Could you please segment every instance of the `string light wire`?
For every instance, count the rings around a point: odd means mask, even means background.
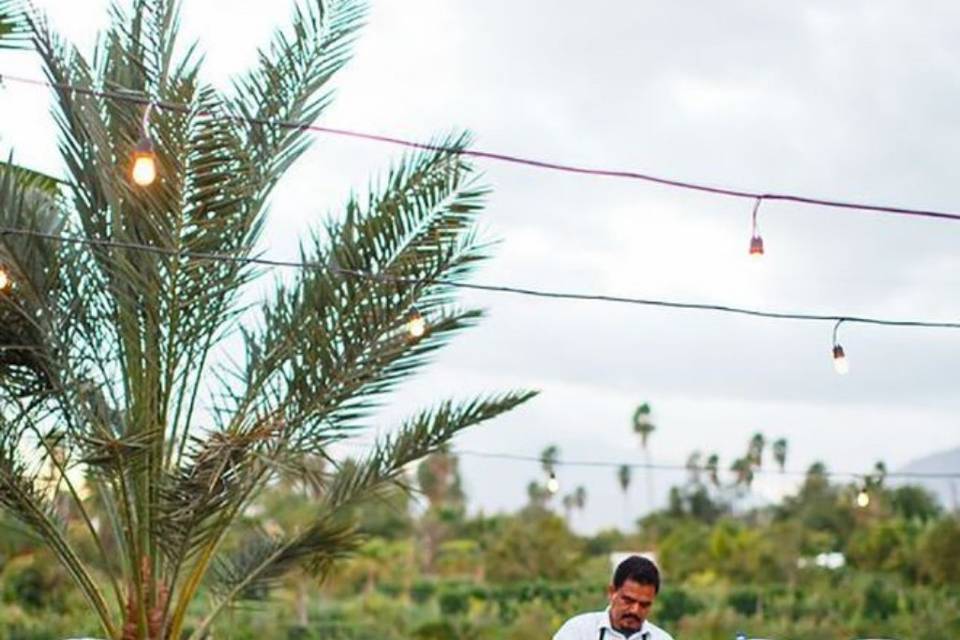
[[[696,465],[644,462],[619,462],[603,460],[571,459],[556,459],[551,462],[557,467],[603,468],[620,468],[625,466],[637,470],[711,473],[712,469],[705,465]],[[542,456],[474,450],[457,447],[450,451],[454,455],[486,459],[542,464]],[[884,479],[960,479],[960,472],[924,472],[894,471],[884,473]],[[811,474],[807,471],[762,467],[753,469],[754,473],[767,474],[792,477],[805,477]],[[825,477],[846,478],[862,483],[864,478],[870,475],[862,472],[838,471],[831,471],[827,469],[818,474]],[[356,440],[344,440],[336,445],[356,449],[370,449],[376,444]],[[717,472],[727,471],[718,467]]]
[[[57,242],[133,250],[168,256],[306,270],[330,270],[340,274],[375,280],[418,285],[428,284],[448,286],[460,289],[560,300],[572,300],[690,310],[709,311],[781,320],[858,323],[869,325],[948,329],[960,329],[960,323],[917,320],[898,320],[864,316],[777,312],[725,305],[663,300],[600,294],[554,291],[511,286],[476,284],[437,278],[423,280],[385,274],[375,274],[359,270],[344,268],[334,264],[303,261],[291,261],[216,253],[186,251],[130,242],[63,235],[21,228],[0,227],[0,235],[16,235],[41,238]]]
[[[618,468],[625,466],[635,469],[662,471],[679,471],[709,473],[711,469],[703,465],[695,466],[638,462],[620,462],[589,460],[562,460],[555,460],[556,466],[579,467]],[[540,457],[530,455],[490,452],[462,449],[455,449],[454,453],[470,457],[540,463]],[[913,479],[960,479],[960,472],[887,472],[884,478]],[[770,468],[757,468],[753,472],[798,477],[807,477],[808,471],[774,469]],[[865,474],[843,471],[827,471],[820,474],[827,477],[841,477],[855,479],[862,479]]]
[[[663,186],[755,201],[753,216],[753,236],[757,238],[756,211],[763,200],[787,202],[865,212],[911,216],[960,221],[960,213],[843,201],[784,193],[758,192],[714,186],[631,171],[581,166],[474,149],[459,149],[400,138],[308,123],[233,116],[228,119],[282,128],[320,133],[384,143],[413,149],[456,153],[460,155],[555,171],[591,176],[639,180]],[[576,300],[722,312],[774,319],[842,322],[890,326],[960,329],[960,323],[881,319],[873,317],[774,312],[722,305],[669,301],[618,296],[548,291],[517,287],[473,284],[432,278],[429,283],[475,290],[556,299]],[[362,277],[424,284],[410,279],[370,273],[317,263],[234,256],[228,254],[180,251],[136,243],[69,236],[0,226],[0,234],[38,237],[53,241],[135,250],[175,257],[184,257],[276,267],[307,269],[332,269],[340,273]],[[130,102],[145,107],[144,121],[152,108],[186,113],[191,109],[185,104],[152,100],[131,90],[96,90],[65,83],[45,81],[2,73],[0,80],[73,92],[85,95]],[[709,472],[710,468],[671,464],[570,460],[556,460],[555,465],[571,467],[624,467],[664,471]],[[539,457],[504,453],[458,450],[457,454],[481,458],[541,462]],[[938,472],[889,472],[885,477],[912,479],[959,479],[960,473]],[[764,469],[754,471],[805,477],[809,472]],[[824,471],[824,476],[860,478],[860,473]]]
[[[340,128],[328,127],[302,122],[275,120],[253,117],[228,116],[227,119],[300,131],[308,131],[383,143],[420,150],[445,151],[475,158],[491,160],[530,167],[581,175],[636,180],[674,188],[742,199],[776,201],[872,213],[911,216],[960,221],[960,213],[943,211],[852,202],[785,193],[760,192],[709,185],[626,170],[595,168],[475,149],[460,149],[410,140],[402,138]],[[0,73],[0,82],[4,81],[63,90],[96,97],[126,101],[145,106],[152,103],[155,108],[185,113],[191,110],[188,105],[166,101],[154,101],[132,90],[118,90],[92,89],[65,83],[47,81]]]

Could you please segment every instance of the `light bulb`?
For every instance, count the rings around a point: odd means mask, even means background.
[[[758,261],[764,254],[764,247],[762,237],[755,235],[751,238],[750,245],[749,254],[753,260]]]
[[[145,187],[150,185],[155,181],[157,172],[156,167],[156,155],[153,148],[153,144],[148,137],[142,137],[134,150],[133,157],[132,179],[136,185]]]
[[[10,277],[5,267],[0,266],[0,291],[5,291],[10,287],[11,281]]]
[[[555,473],[551,473],[547,481],[546,487],[548,492],[552,495],[558,493],[560,489],[560,485]]]
[[[833,360],[835,371],[841,375],[846,375],[849,371],[849,362],[845,355],[844,351],[841,345],[838,344],[833,347]]]
[[[419,311],[414,308],[407,322],[407,330],[411,338],[420,338],[426,333],[426,321]]]
[[[865,508],[869,506],[870,502],[870,498],[869,494],[865,488],[860,490],[857,496],[856,501],[857,506],[861,508]]]

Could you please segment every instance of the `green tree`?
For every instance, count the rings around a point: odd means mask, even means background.
[[[960,518],[952,516],[943,518],[929,525],[919,542],[919,560],[922,573],[929,580],[935,584],[942,585],[960,585]]]
[[[568,580],[574,577],[580,564],[581,543],[568,529],[563,519],[549,511],[529,509],[508,519],[485,555],[486,576],[494,582],[509,582],[540,579],[551,580]]]
[[[930,521],[940,515],[941,509],[936,498],[930,491],[919,485],[904,485],[892,490],[887,495],[894,513],[907,520]]]
[[[0,254],[17,286],[0,298],[0,505],[49,546],[86,598],[109,639],[180,639],[201,585],[210,586],[210,604],[193,627],[192,640],[204,637],[219,614],[235,602],[262,595],[277,578],[302,565],[322,574],[361,542],[353,525],[354,508],[397,480],[406,465],[436,450],[465,427],[493,418],[532,397],[528,392],[444,404],[411,417],[351,466],[338,470],[315,501],[310,521],[288,535],[271,536],[237,527],[247,506],[280,472],[310,474],[302,462],[363,427],[379,400],[424,363],[430,353],[481,315],[454,307],[449,281],[461,280],[486,253],[473,232],[485,192],[460,152],[468,139],[458,134],[401,161],[364,197],[351,197],[342,216],[313,231],[300,248],[305,262],[334,268],[304,270],[276,287],[259,306],[247,307],[257,273],[246,259],[256,254],[270,196],[286,171],[310,144],[304,129],[272,126],[277,121],[313,122],[330,103],[329,82],[346,61],[365,10],[354,0],[303,0],[290,28],[259,53],[257,65],[223,93],[202,81],[196,48],[177,46],[178,16],[173,0],[135,1],[129,11],[116,7],[91,62],[32,11],[25,22],[48,77],[55,82],[55,114],[67,175],[63,198],[5,180],[0,189],[0,225],[33,233],[0,237]],[[51,499],[37,489],[36,470],[49,459],[57,466],[58,486],[74,503],[103,557],[83,558],[70,532],[54,517]],[[130,184],[125,162],[145,132],[154,140],[160,179],[147,189]],[[96,487],[110,529],[101,536],[70,472],[78,472]],[[419,340],[408,337],[404,324],[413,305],[430,321]],[[83,238],[88,244],[50,242],[41,235],[62,233]],[[156,110],[144,132],[144,104],[185,105]],[[91,93],[106,86],[132,98],[118,101]],[[59,440],[69,456],[58,462],[48,443]],[[108,555],[105,536],[113,539],[117,553]]]

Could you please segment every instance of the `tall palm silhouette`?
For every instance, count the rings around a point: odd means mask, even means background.
[[[649,440],[650,436],[656,429],[651,419],[651,415],[652,411],[649,403],[644,402],[635,409],[633,416],[632,425],[634,433],[639,435],[646,465],[645,473],[647,488],[647,509],[651,511],[654,507],[654,494],[653,475],[650,466],[651,462],[649,448]]]
[[[773,442],[772,447],[773,457],[781,473],[785,471],[788,449],[788,441],[784,438],[780,438]]]
[[[617,480],[623,496],[623,511],[627,524],[630,520],[629,495],[629,490],[632,480],[632,468],[628,465],[624,464],[619,467],[617,471]]]

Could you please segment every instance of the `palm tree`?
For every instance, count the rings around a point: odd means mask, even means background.
[[[731,471],[735,472],[736,476],[735,481],[736,485],[745,487],[748,492],[751,488],[754,477],[754,464],[749,456],[745,456],[734,461],[731,467]]]
[[[622,492],[626,496],[628,493],[629,488],[632,479],[631,468],[629,465],[624,464],[618,468],[617,475],[618,483]]]
[[[558,446],[552,444],[543,449],[540,456],[541,467],[545,475],[554,475],[560,452]]]
[[[773,442],[772,447],[773,455],[781,473],[785,471],[788,449],[788,441],[784,438],[780,438]]]
[[[646,450],[648,442],[649,436],[654,432],[656,428],[652,423],[650,418],[651,414],[651,406],[647,403],[643,403],[637,407],[633,415],[633,431],[640,436],[642,449]]]
[[[575,490],[574,494],[574,504],[578,511],[582,512],[585,508],[587,501],[587,492],[584,486],[578,485]]]
[[[720,483],[719,474],[719,458],[718,454],[714,453],[708,457],[705,465],[705,469],[708,473],[711,483],[715,487],[719,487]]]
[[[689,482],[694,485],[699,485],[701,481],[701,473],[703,469],[701,462],[702,455],[700,451],[693,451],[688,457],[685,466],[687,470],[689,478]]]
[[[748,448],[748,458],[753,466],[758,467],[762,467],[763,455],[766,445],[766,440],[762,433],[755,433],[751,439]]]
[[[576,498],[574,494],[565,494],[562,499],[562,504],[564,511],[564,516],[568,526],[570,525],[572,512],[576,505]]]
[[[648,445],[649,437],[656,429],[651,420],[651,415],[652,411],[649,403],[644,402],[635,409],[632,420],[632,424],[634,433],[640,436],[641,444],[646,465],[645,474],[647,481],[647,501],[648,509],[653,510],[654,495],[653,478],[652,470],[650,467],[651,462]]]
[[[547,500],[548,502],[559,489],[559,484],[556,474],[556,467],[559,460],[560,450],[556,445],[548,445],[541,453],[540,460],[542,469],[547,478],[545,483]]]
[[[874,472],[872,476],[873,481],[875,482],[877,486],[881,486],[884,482],[886,478],[887,474],[887,467],[884,461],[877,461],[874,466]]]
[[[624,510],[624,514],[628,524],[630,521],[629,494],[629,489],[632,479],[632,468],[628,465],[624,464],[619,467],[617,471],[617,479],[623,496]]]
[[[264,595],[279,577],[300,566],[322,575],[360,543],[350,514],[400,477],[405,466],[437,450],[462,429],[498,416],[532,397],[532,392],[514,392],[437,405],[405,420],[351,465],[337,465],[323,477],[308,523],[271,537],[238,525],[247,506],[281,473],[311,477],[310,459],[333,456],[329,446],[366,428],[374,407],[457,332],[479,320],[480,311],[454,307],[451,283],[463,279],[487,253],[473,231],[486,192],[460,153],[468,138],[456,134],[401,160],[363,197],[351,197],[341,218],[332,218],[300,244],[304,262],[340,267],[303,269],[252,307],[257,273],[246,259],[256,254],[273,188],[310,143],[303,129],[271,126],[276,121],[312,122],[330,102],[329,82],[346,61],[365,12],[355,0],[301,0],[290,27],[261,52],[256,66],[223,93],[202,81],[196,49],[176,46],[178,19],[175,0],[136,0],[129,11],[115,7],[92,64],[34,12],[23,18],[56,94],[55,114],[68,182],[60,199],[0,175],[0,226],[27,232],[0,236],[0,259],[16,284],[0,296],[0,506],[48,545],[78,586],[110,640],[180,640],[191,609],[192,640],[205,637],[220,613],[237,602]],[[97,557],[84,556],[74,530],[62,527],[34,476],[48,459],[56,466],[60,488],[79,512]],[[147,189],[130,184],[125,164],[141,135],[146,102],[189,106],[156,110],[150,124],[161,179]],[[95,491],[106,527],[101,532],[75,478],[79,470]],[[430,323],[422,338],[409,338],[403,326],[413,305]],[[73,235],[84,242],[53,242],[44,234]],[[141,103],[95,94],[104,87]],[[54,456],[50,442],[57,442],[67,456]],[[197,603],[201,587],[210,597]]]

